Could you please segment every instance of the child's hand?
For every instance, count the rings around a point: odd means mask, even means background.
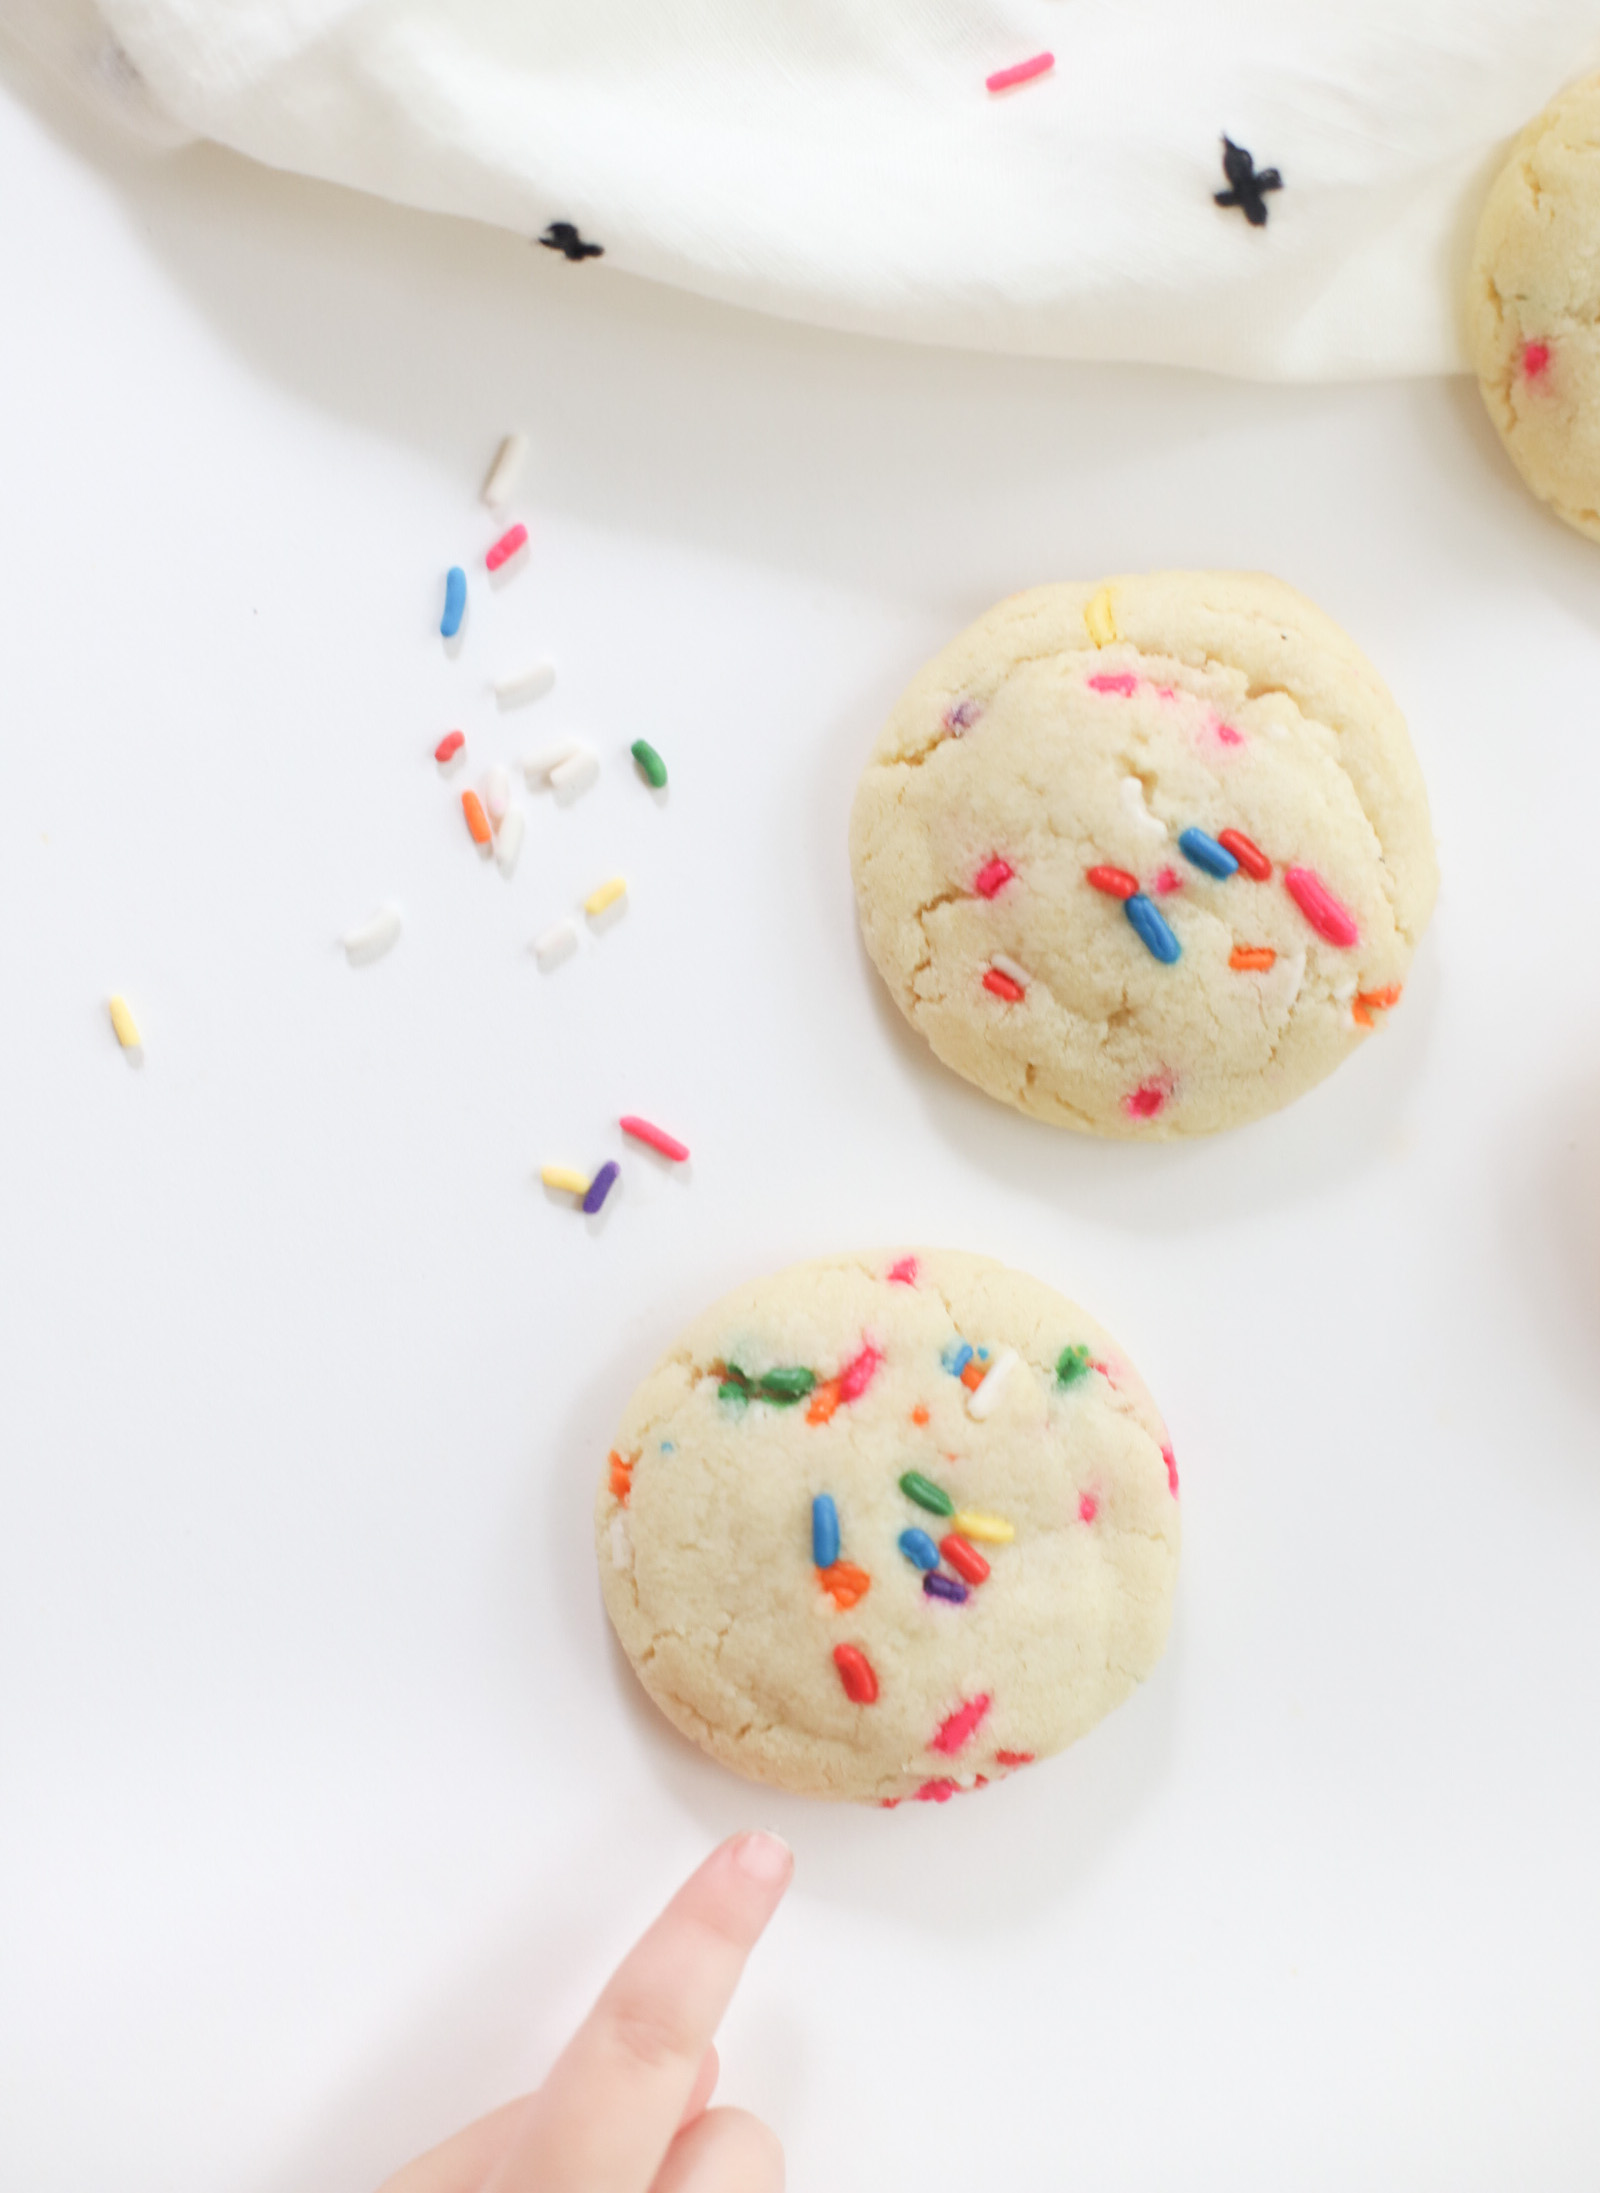
[[[713,2038],[751,1951],[789,1884],[793,1857],[777,1837],[749,1833],[720,1846],[687,1882],[618,1969],[539,2090],[483,2118],[388,2181],[381,2193],[781,2193],[785,2171],[779,2142],[760,2121],[739,2110],[706,2108],[719,2073]]]

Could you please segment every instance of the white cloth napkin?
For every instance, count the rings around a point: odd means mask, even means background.
[[[566,222],[605,254],[571,262],[571,279],[603,281],[616,268],[742,305],[879,335],[1019,352],[1188,364],[1241,375],[1306,379],[1461,370],[1458,293],[1477,208],[1507,141],[1566,79],[1600,66],[1600,7],[1578,0],[0,0],[0,19],[31,35],[114,104],[282,167],[537,235]],[[1283,177],[1262,227],[1217,206],[1223,132]],[[986,92],[987,75],[1049,49],[1054,69],[1007,93]]]

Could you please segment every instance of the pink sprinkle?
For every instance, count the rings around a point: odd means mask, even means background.
[[[1130,1093],[1124,1100],[1124,1108],[1130,1118],[1147,1119],[1156,1117],[1161,1111],[1172,1092],[1170,1077],[1162,1076],[1153,1079]]]
[[[1168,894],[1184,887],[1183,879],[1169,865],[1160,870],[1154,880],[1154,888],[1158,894]]]
[[[1173,1497],[1177,1499],[1179,1486],[1177,1467],[1174,1453],[1170,1445],[1163,1445],[1161,1451],[1166,1466],[1170,1491]]]
[[[526,544],[528,535],[525,524],[519,523],[512,526],[488,551],[485,558],[486,568],[491,572],[496,571]]]
[[[1159,685],[1155,689],[1159,697],[1163,700],[1169,702],[1175,701],[1177,697],[1177,691],[1175,687],[1170,685]]]
[[[1102,693],[1114,693],[1130,698],[1137,689],[1139,681],[1136,675],[1129,673],[1102,673],[1088,677],[1087,684],[1090,690]]]
[[[660,1128],[637,1116],[625,1115],[618,1121],[624,1133],[646,1144],[673,1162],[684,1162],[690,1154],[687,1146]]]
[[[916,1285],[919,1271],[918,1259],[914,1256],[909,1256],[900,1260],[892,1266],[887,1276],[889,1282],[910,1285]]]
[[[1020,63],[994,73],[986,78],[986,89],[992,93],[1008,89],[1046,73],[1054,67],[1054,54],[1046,51]]]
[[[1241,746],[1244,742],[1243,735],[1231,725],[1219,721],[1216,726],[1216,735],[1222,744],[1234,747]]]
[[[952,1779],[941,1778],[928,1781],[915,1792],[916,1800],[924,1802],[945,1803],[959,1792],[959,1784]]]
[[[1354,918],[1315,873],[1303,867],[1291,866],[1284,870],[1284,884],[1311,926],[1330,943],[1343,948],[1353,947],[1359,940],[1359,931]]]
[[[998,1750],[995,1754],[996,1764],[1008,1768],[1016,1768],[1034,1761],[1036,1754],[1024,1751]]]
[[[1002,858],[996,856],[983,866],[974,879],[974,890],[987,899],[992,899],[998,892],[1014,875],[1012,867]]]
[[[841,1402],[853,1402],[866,1391],[883,1360],[881,1353],[869,1342],[840,1375],[839,1388]]]
[[[1537,341],[1525,344],[1522,354],[1522,365],[1525,376],[1534,380],[1544,373],[1550,361],[1550,349],[1546,343]]]
[[[992,1700],[988,1694],[984,1694],[954,1712],[942,1723],[929,1748],[949,1756],[956,1754],[972,1737],[990,1710]]]
[[[1079,1510],[1080,1520],[1087,1524],[1093,1523],[1099,1511],[1097,1498],[1094,1494],[1086,1492],[1080,1497]]]
[[[943,719],[945,728],[958,734],[970,727],[982,714],[981,706],[973,699],[964,699],[945,712]]]

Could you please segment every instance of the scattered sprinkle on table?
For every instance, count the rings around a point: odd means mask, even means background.
[[[486,855],[492,842],[493,832],[481,801],[476,791],[468,790],[461,794],[461,804],[467,827],[474,843]]]
[[[345,934],[341,941],[351,967],[365,966],[377,960],[390,950],[400,935],[402,925],[400,913],[393,905],[385,904],[377,908],[367,920]]]
[[[548,781],[557,767],[583,751],[581,740],[568,738],[557,741],[525,759],[522,765],[529,788],[535,788]]]
[[[108,1004],[109,1017],[119,1045],[125,1050],[142,1050],[142,1040],[132,1013],[124,997],[120,993],[112,996]]]
[[[459,631],[464,617],[467,594],[466,573],[461,567],[453,566],[447,571],[444,606],[440,627],[441,635],[447,639],[455,637]]]
[[[620,1173],[620,1168],[616,1161],[610,1160],[601,1165],[589,1185],[582,1201],[582,1210],[587,1215],[597,1214],[603,1206]]]
[[[1280,172],[1274,167],[1256,171],[1252,154],[1223,135],[1222,165],[1229,187],[1226,191],[1214,193],[1214,202],[1220,207],[1242,209],[1249,224],[1255,227],[1266,227],[1269,209],[1262,194],[1283,189]]]
[[[592,749],[580,746],[578,750],[553,768],[549,775],[549,781],[561,804],[570,804],[596,783],[599,776],[599,757]]]
[[[508,529],[486,552],[485,561],[487,570],[492,573],[498,571],[528,543],[527,526],[519,521]]]
[[[579,939],[576,923],[569,919],[563,919],[546,930],[534,941],[533,951],[541,970],[548,971],[561,963],[576,950]]]
[[[541,1170],[541,1182],[548,1188],[577,1196],[581,1199],[587,1196],[591,1184],[589,1176],[572,1168],[554,1164],[547,1164]]]
[[[465,744],[464,734],[457,728],[449,732],[442,738],[434,750],[434,759],[441,765],[448,765],[462,750]]]
[[[518,807],[511,807],[505,814],[496,833],[494,856],[501,874],[508,879],[514,874],[523,844],[525,824],[524,812]]]
[[[1030,58],[989,75],[986,79],[986,89],[991,93],[1001,92],[1049,72],[1054,66],[1054,54],[1046,50]]]
[[[649,784],[656,789],[664,788],[668,780],[666,765],[655,748],[643,739],[639,739],[630,747],[631,755]]]
[[[644,1143],[673,1162],[684,1162],[690,1155],[688,1146],[648,1121],[635,1115],[625,1115],[619,1120],[622,1132]]]
[[[614,876],[595,889],[583,902],[584,912],[591,917],[598,916],[624,897],[627,889],[626,880],[621,876]]]
[[[502,441],[483,484],[482,499],[488,508],[497,509],[508,501],[528,451],[529,444],[526,436],[518,432],[511,432]]]
[[[551,222],[537,241],[546,248],[560,251],[569,262],[579,262],[587,258],[603,256],[604,246],[584,240],[574,224],[564,221]]]
[[[555,668],[549,661],[543,661],[494,681],[493,688],[498,705],[502,708],[522,705],[543,697],[551,690],[555,682]]]
[[[504,818],[510,806],[511,786],[509,773],[502,764],[494,764],[485,777],[484,804],[492,822],[498,825]]]

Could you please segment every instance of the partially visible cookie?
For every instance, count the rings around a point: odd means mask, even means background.
[[[923,1250],[826,1258],[744,1286],[698,1317],[630,1400],[598,1491],[595,1530],[604,1601],[644,1688],[677,1728],[735,1771],[796,1792],[867,1801],[944,1800],[1072,1743],[1126,1696],[1159,1660],[1167,1635],[1179,1544],[1176,1467],[1161,1418],[1140,1379],[1106,1334],[1075,1306],[1038,1281],[971,1254]]]
[[[1438,886],[1426,793],[1402,716],[1377,673],[1338,626],[1284,583],[1254,573],[1172,573],[1039,588],[997,605],[923,670],[897,705],[861,777],[851,821],[852,865],[865,944],[901,1010],[944,1062],[994,1096],[1046,1121],[1108,1135],[1155,1137],[1210,1132],[1261,1116],[1301,1095],[1368,1037],[1397,1003]]]
[[[1491,190],[1479,222],[1467,296],[1467,339],[1486,405],[1525,481],[1569,526],[1600,540],[1600,75],[1565,89],[1521,134]]]

